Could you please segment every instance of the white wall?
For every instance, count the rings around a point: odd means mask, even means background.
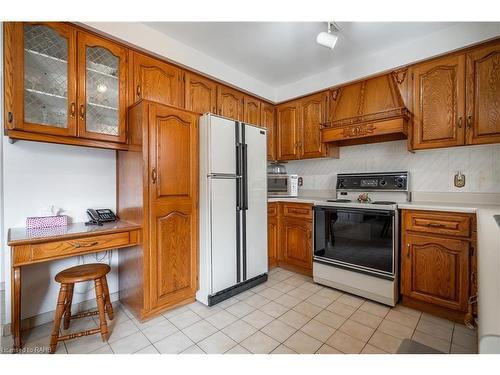
[[[8,143],[7,137],[3,137],[4,227],[24,227],[26,216],[39,216],[41,207],[53,205],[64,209],[64,214],[69,215],[74,222],[87,221],[85,210],[90,207],[107,207],[116,210],[116,157],[114,151],[70,146],[20,141],[13,144]],[[22,275],[23,291],[23,318],[40,314],[55,309],[58,290],[58,285],[54,280],[55,274],[63,269],[79,263],[82,259],[75,257],[62,260],[25,267]],[[6,295],[10,297],[10,255],[4,242],[4,251],[5,259],[4,272],[6,283]],[[109,277],[110,293],[117,291],[117,254],[112,254],[112,273]],[[76,290],[74,302],[95,298],[93,288],[90,293],[78,294],[83,290],[88,289],[86,285],[81,285]],[[10,322],[10,300],[7,304],[7,322]],[[84,262],[96,261],[95,256],[86,256]],[[98,259],[102,257],[103,253],[98,253]],[[107,257],[103,261],[110,261]]]
[[[384,50],[378,51],[374,54],[349,61],[342,65],[319,73],[289,84],[276,88],[275,101],[279,102],[337,85],[388,70],[399,66],[406,65],[486,40],[500,36],[500,22],[494,22],[472,23],[462,22],[454,26],[440,30],[433,33]]]
[[[402,171],[406,170],[410,171],[410,190],[421,192],[463,192],[500,193],[500,144],[491,145],[460,147],[421,151],[413,153],[408,152],[406,140],[374,144],[340,147],[340,159],[316,159],[289,162],[286,166],[289,173],[296,173],[303,177],[304,183],[302,190],[334,190],[337,173],[362,172]],[[466,185],[462,188],[455,188],[453,182],[453,176],[460,169],[466,176]]]

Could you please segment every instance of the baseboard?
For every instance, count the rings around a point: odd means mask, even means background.
[[[55,310],[47,312],[29,318],[21,319],[21,330],[31,329],[47,323],[53,322],[55,313]],[[73,313],[77,313],[97,308],[96,302],[95,298],[90,300],[85,301],[75,304],[73,304],[71,309]],[[11,323],[6,323],[1,326],[0,334],[3,336],[7,336],[11,335]],[[110,294],[110,298],[113,303],[119,302],[119,295],[118,291]]]

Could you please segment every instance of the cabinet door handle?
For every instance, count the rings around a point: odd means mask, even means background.
[[[80,105],[80,119],[83,121],[85,118],[85,107],[82,103],[82,105]]]
[[[428,223],[427,226],[429,227],[442,228],[446,226],[444,224],[436,223]]]
[[[153,168],[151,174],[152,179],[152,183],[155,184],[157,180],[157,173],[156,168]]]
[[[457,126],[459,129],[462,128],[462,116],[459,116]]]
[[[410,245],[411,244],[407,243],[407,255],[406,253],[408,259],[409,257],[410,259]]]
[[[74,246],[76,248],[80,248],[91,247],[96,245],[99,243],[96,241],[93,242],[88,244],[75,243]]]
[[[75,115],[76,107],[74,102],[72,102],[70,106],[70,116],[71,118],[75,118]]]
[[[141,86],[139,85],[137,85],[136,90],[136,96],[139,98],[141,98]]]
[[[469,131],[472,127],[472,115],[468,115],[467,117],[467,121],[466,130]]]

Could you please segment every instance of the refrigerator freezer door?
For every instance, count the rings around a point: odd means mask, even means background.
[[[245,211],[246,219],[246,280],[268,272],[267,224],[267,180],[266,167],[267,163],[266,134],[265,130],[252,126],[245,126],[245,139],[247,154],[246,158],[247,168],[247,197],[246,206],[249,208]]]
[[[210,160],[208,173],[212,175],[214,174],[225,175],[236,175],[236,122],[226,119],[214,116],[210,116],[210,121],[208,121],[209,131],[209,154]]]
[[[237,283],[237,268],[236,203],[236,179],[220,179],[210,178],[209,180],[211,195],[211,203],[210,207],[211,215],[211,266],[212,283],[211,294],[214,294]]]

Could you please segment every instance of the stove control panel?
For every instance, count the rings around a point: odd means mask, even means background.
[[[376,191],[380,190],[385,191],[408,191],[408,172],[392,172],[388,173],[369,173],[347,174],[338,174],[336,188],[339,190],[370,191]]]

